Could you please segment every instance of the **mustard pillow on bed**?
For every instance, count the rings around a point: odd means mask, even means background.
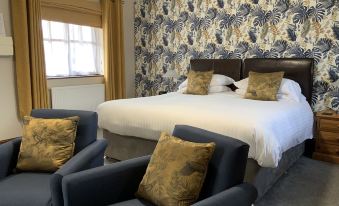
[[[16,168],[23,171],[34,171],[53,172],[57,170],[73,156],[77,128],[77,124],[79,120],[79,117],[73,117],[62,119],[45,119],[29,117],[24,117],[24,123],[23,134]]]
[[[207,95],[209,90],[210,83],[212,79],[214,71],[198,71],[190,70],[188,74],[188,80],[186,94],[201,95]]]
[[[245,98],[250,99],[256,100],[271,101],[277,101],[277,94],[279,90],[284,74],[284,72],[263,73],[249,72],[249,77],[247,91],[245,94]]]
[[[215,150],[215,143],[195,143],[182,140],[163,132],[152,156],[142,181],[139,186],[136,196],[147,200],[157,205],[178,206],[176,205],[184,206],[193,204],[198,198],[207,172],[208,164]]]

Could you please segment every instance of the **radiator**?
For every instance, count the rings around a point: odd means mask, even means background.
[[[104,84],[95,84],[91,85],[68,86],[64,87],[55,87],[51,88],[51,93],[52,109],[64,109],[77,110],[96,111],[98,105],[104,102],[105,95],[105,91]]]

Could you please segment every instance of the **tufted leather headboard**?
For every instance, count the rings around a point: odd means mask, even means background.
[[[284,77],[298,82],[302,90],[302,92],[307,99],[307,101],[311,104],[312,93],[313,83],[313,68],[314,66],[313,59],[304,59],[288,58],[274,59],[267,58],[263,59],[245,59],[243,63],[241,59],[197,59],[191,60],[190,68],[196,71],[201,71],[214,70],[214,73],[218,74],[222,74],[230,77],[237,81],[248,77],[249,71],[262,72],[269,72],[284,71],[285,73]]]
[[[287,58],[279,59],[272,59],[266,58],[268,59],[245,59],[242,69],[242,78],[248,77],[249,71],[260,72],[271,72],[284,71],[285,73],[284,77],[298,82],[304,95],[309,103],[311,104],[313,83],[313,65],[314,67],[313,59],[295,59],[291,58],[291,59]]]
[[[190,61],[190,65],[192,70],[197,71],[203,71],[214,70],[215,75],[216,74],[220,74],[225,75],[232,78],[236,81],[240,81],[241,74],[242,60],[240,59],[195,59]]]

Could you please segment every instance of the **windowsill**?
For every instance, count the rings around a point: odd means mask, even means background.
[[[94,84],[103,84],[104,82],[104,76],[102,75],[89,75],[84,76],[77,76],[61,77],[56,77],[48,78],[47,80],[47,84],[48,88],[58,87],[71,86],[85,85]]]
[[[99,77],[103,77],[104,75],[99,74],[97,75],[85,75],[69,76],[49,76],[48,75],[47,80],[62,79],[73,79],[84,78]]]

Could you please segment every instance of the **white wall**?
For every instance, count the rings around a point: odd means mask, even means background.
[[[15,88],[15,77],[14,62],[13,57],[0,57],[0,140],[15,137],[21,135],[21,124],[20,124],[17,112],[17,104]],[[4,13],[4,17],[6,33],[8,36],[11,35],[11,26],[10,13],[9,0],[0,0],[0,13]]]
[[[126,84],[126,96],[129,98],[135,97],[135,65],[134,44],[134,0],[125,0],[124,3],[124,31],[125,37],[124,41],[125,47],[125,68],[126,80],[125,78]]]

